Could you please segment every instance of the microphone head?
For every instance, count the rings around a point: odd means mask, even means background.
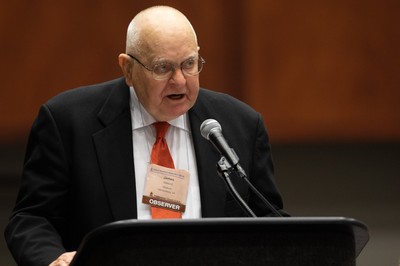
[[[204,121],[203,122],[200,127],[200,131],[202,136],[208,140],[211,133],[218,132],[222,132],[222,130],[221,126],[218,121],[217,121],[213,119],[208,119]]]

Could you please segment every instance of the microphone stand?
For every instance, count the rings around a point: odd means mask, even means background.
[[[281,213],[279,213],[276,209],[251,183],[247,177],[246,173],[238,163],[236,167],[232,167],[223,155],[217,165],[218,174],[220,175],[225,182],[229,190],[235,199],[246,213],[251,217],[258,217],[254,213],[242,198],[236,190],[230,178],[230,174],[234,171],[238,174],[237,175],[244,179],[251,189],[263,202],[277,217],[282,217]]]
[[[255,214],[242,198],[235,188],[230,178],[230,173],[232,172],[233,168],[229,163],[223,155],[219,161],[218,160],[217,167],[218,173],[220,176],[225,182],[229,191],[230,191],[235,200],[239,203],[240,206],[243,210],[249,217],[254,217],[254,218],[258,217]]]

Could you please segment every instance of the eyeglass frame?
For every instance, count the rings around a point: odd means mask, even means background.
[[[127,54],[129,57],[136,61],[143,67],[147,70],[152,73],[152,77],[157,80],[165,80],[170,78],[176,70],[176,66],[175,64],[171,64],[173,68],[172,67],[172,71],[169,74],[164,77],[160,78],[157,78],[158,74],[157,75],[154,71],[154,66],[152,70],[152,68],[142,63],[139,59],[134,56],[130,54]],[[198,55],[198,59],[201,63],[201,68],[197,73],[193,74],[188,73],[182,69],[182,64],[188,60],[190,59],[187,59],[180,64],[180,68],[184,76],[195,76],[199,74],[202,71],[203,67],[203,66],[206,62],[200,55],[199,53]],[[157,66],[158,64],[154,65]]]

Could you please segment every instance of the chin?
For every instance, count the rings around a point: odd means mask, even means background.
[[[166,115],[164,120],[169,121],[167,120],[172,120],[186,113],[187,111],[187,109],[185,109],[185,111],[176,112],[172,113],[170,113],[167,115]]]

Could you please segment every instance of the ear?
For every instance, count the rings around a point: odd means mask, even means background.
[[[130,57],[127,55],[123,53],[121,53],[118,57],[119,66],[120,66],[125,78],[127,85],[132,86],[132,71],[133,63]]]

